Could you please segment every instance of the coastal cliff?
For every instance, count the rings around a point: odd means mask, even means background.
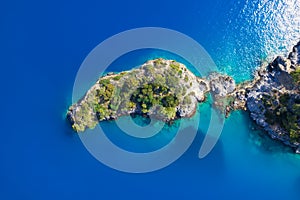
[[[243,110],[248,111],[255,123],[269,134],[271,138],[279,140],[285,144],[295,149],[296,153],[300,153],[300,91],[299,87],[300,79],[300,41],[294,48],[287,58],[277,57],[273,62],[264,65],[255,71],[253,80],[238,84],[229,76],[215,72],[206,77],[197,77],[184,65],[173,60],[156,59],[148,61],[139,67],[128,71],[121,72],[116,74],[110,73],[100,78],[87,92],[82,99],[70,107],[67,113],[67,118],[76,132],[82,132],[87,128],[94,128],[99,121],[115,119],[121,116],[135,114],[157,118],[166,122],[170,122],[178,118],[191,117],[195,112],[197,107],[197,103],[205,101],[205,97],[208,92],[212,94],[214,106],[228,117],[231,111],[238,110]]]
[[[239,85],[234,96],[233,95],[234,100],[231,105],[233,109],[246,109],[250,112],[250,117],[254,120],[256,124],[268,133],[272,139],[275,139],[283,142],[284,144],[294,148],[296,153],[300,153],[300,90],[299,86],[300,80],[300,42],[295,46],[294,46],[292,51],[287,58],[278,56],[274,61],[261,67],[255,72],[253,80]]]

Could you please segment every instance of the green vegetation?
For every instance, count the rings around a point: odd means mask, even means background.
[[[184,81],[186,82],[190,81],[189,80],[188,76],[186,75],[185,74]]]
[[[192,102],[190,96],[185,96],[183,100],[183,104],[188,105],[186,104],[191,104]]]
[[[76,123],[72,125],[72,128],[76,131],[80,132],[84,131],[86,127],[93,129],[97,124],[97,119],[96,121],[95,116],[91,115],[90,108],[88,105],[89,104],[84,104],[79,108],[81,109],[76,112],[76,118],[82,120],[86,122],[84,123]]]
[[[284,128],[289,134],[292,143],[296,142],[300,142],[300,128],[298,122],[300,119],[300,106],[299,102],[295,101],[295,97],[292,95],[286,94],[282,94],[279,98],[279,103],[274,103],[278,100],[276,96],[264,97],[263,100],[264,105],[266,109],[266,114],[265,112],[266,120],[270,125],[277,124]]]
[[[157,83],[159,85],[166,85],[166,81],[165,76],[164,78],[161,74],[157,74],[155,78],[155,83]]]
[[[93,105],[90,105],[90,106],[96,114],[98,120],[103,120],[105,117],[110,115],[109,104],[112,99],[114,99],[113,92],[114,94],[115,86],[112,84],[111,84],[109,79],[103,79],[99,81],[99,82],[101,86],[100,88],[95,90],[95,94],[94,99],[93,101],[89,101],[87,102]]]
[[[138,79],[135,77],[135,73],[126,73],[126,78],[122,82],[112,83],[111,80],[119,81],[124,74],[115,76],[112,78],[103,78],[98,81],[99,87],[91,91],[86,95],[86,99],[81,104],[80,108],[76,112],[76,121],[73,125],[73,129],[78,132],[82,132],[87,128],[94,128],[99,121],[109,118],[111,115],[121,111],[126,111],[138,108],[144,114],[148,114],[149,110],[154,106],[158,106],[159,111],[157,115],[165,119],[170,120],[176,118],[176,107],[179,103],[179,100],[174,91],[180,93],[187,91],[178,86],[178,79],[170,74],[163,74],[165,75],[157,74],[155,82],[149,84],[147,79]],[[153,71],[153,66],[146,66],[144,70]],[[141,86],[143,87],[137,87],[143,82],[147,82]],[[170,89],[167,85],[167,83],[174,87]],[[179,88],[178,92],[175,88]]]
[[[188,75],[183,75],[187,68],[181,68],[179,63],[175,61],[171,61],[168,68],[168,62],[162,59],[157,59],[153,61],[154,65],[149,63],[144,65],[139,69],[134,69],[130,71],[122,72],[118,74],[114,74],[100,78],[95,86],[87,92],[83,99],[72,108],[71,106],[69,113],[73,115],[72,117],[73,129],[78,132],[82,132],[87,128],[94,128],[99,121],[108,119],[131,113],[149,115],[149,112],[155,113],[157,117],[163,120],[168,121],[172,120],[176,118],[177,111],[176,107],[181,103],[184,105],[192,104],[192,101],[189,95],[194,95],[195,93],[187,94],[187,86],[192,84],[191,80]],[[184,82],[187,84],[182,84]]]
[[[177,62],[173,61],[170,65],[170,67],[174,69],[178,72],[180,69],[180,64]]]
[[[176,116],[176,111],[174,107],[162,107],[161,110],[161,115],[166,118],[169,119],[174,119]]]
[[[175,108],[179,103],[179,102],[176,96],[170,93],[170,89],[165,86],[162,86],[158,84],[154,83],[149,83],[151,84],[145,84],[140,88],[137,89],[132,95],[130,99],[131,103],[131,105],[134,104],[140,107],[142,112],[142,113],[146,114],[150,111],[148,110],[155,105],[160,105],[164,107],[171,108]]]
[[[285,94],[287,93],[284,94],[279,97],[280,104],[281,103],[283,105],[287,105],[289,98],[289,94]],[[273,100],[272,98],[271,100]]]
[[[105,86],[110,83],[110,79],[106,78],[102,79],[99,80],[99,84],[103,85],[104,86]]]
[[[155,70],[153,65],[147,65],[142,68],[145,70],[147,76],[154,76],[155,74]]]
[[[163,97],[161,101],[162,101],[162,105],[165,107],[176,107],[179,103],[179,102],[176,96],[174,95],[168,94],[170,95],[168,95],[164,97]]]
[[[114,91],[114,85],[113,85],[110,83],[104,85],[103,86],[103,83],[101,88],[96,90],[96,96],[99,100],[99,103],[103,103],[108,102],[111,98]]]
[[[166,65],[166,64],[162,58],[161,58],[154,60],[154,65],[157,66],[162,65]]]
[[[123,95],[128,95],[126,94],[131,95],[129,94],[132,88],[138,87],[139,83],[140,85],[139,81],[140,80],[138,80],[133,76],[131,76],[133,75],[126,77],[125,81],[124,81],[122,86],[120,87],[122,88],[121,91],[122,89],[121,94]],[[127,96],[123,96],[125,97]]]
[[[94,107],[94,112],[95,110],[98,119],[101,120],[103,119],[110,114],[109,110],[107,108],[100,104],[96,104]]]
[[[120,80],[122,76],[120,75],[118,75],[112,78],[112,79],[116,81]]]
[[[126,72],[122,72],[117,75],[115,75],[112,79],[115,81],[119,81],[122,77],[128,73],[129,72],[124,71]]]
[[[174,71],[170,70],[168,70],[166,76],[166,84],[169,86],[167,87],[173,88],[177,88],[178,86],[179,80],[180,79],[176,77],[174,73]]]
[[[294,83],[299,84],[300,80],[300,68],[298,67],[295,71],[291,72],[291,75],[293,79]]]
[[[299,142],[299,137],[300,137],[298,133],[296,132],[298,131],[296,131],[292,129],[291,129],[289,133],[290,133],[290,138],[292,143]]]

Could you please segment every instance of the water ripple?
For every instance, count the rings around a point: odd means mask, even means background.
[[[238,79],[248,79],[252,71],[263,62],[272,60],[277,55],[281,55],[286,56],[291,49],[300,39],[300,0],[246,0],[244,4],[238,1],[232,9],[228,17],[228,29],[224,37],[224,48],[220,56],[220,61],[219,65],[223,67],[225,71]]]

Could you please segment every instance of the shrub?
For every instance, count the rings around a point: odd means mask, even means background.
[[[279,100],[281,104],[286,105],[287,105],[289,98],[289,94],[284,94],[280,96]]]
[[[154,75],[155,70],[153,66],[154,65],[147,65],[143,67],[147,74],[152,76],[153,75]]]
[[[104,86],[105,86],[110,83],[110,79],[106,78],[102,79],[99,80],[99,84],[103,85]]]
[[[177,71],[181,70],[180,69],[180,64],[176,62],[172,62],[170,65],[170,67]]]
[[[174,95],[170,94],[170,90],[165,86],[158,85],[157,83],[152,83],[150,84],[145,84],[140,88],[139,88],[134,92],[130,98],[131,102],[137,105],[141,108],[143,113],[147,113],[152,106],[160,104],[161,105],[165,107],[176,107],[179,103],[179,102],[178,98]]]
[[[116,81],[120,80],[122,76],[120,75],[116,75],[118,76],[114,76],[112,79]]]
[[[109,115],[109,111],[108,108],[107,108],[100,104],[96,104],[94,107],[94,111],[96,112],[97,116],[98,119],[100,120],[104,118],[105,116]]]
[[[176,116],[176,112],[175,108],[171,107],[165,107],[167,108],[162,108],[161,113],[162,111],[163,116],[164,115],[169,119],[174,119]]]
[[[291,72],[291,77],[292,75],[293,80],[295,83],[299,83],[300,79],[300,68],[297,68],[295,71]]]
[[[167,74],[166,79],[166,83],[169,87],[174,88],[178,87],[179,79],[171,74]]]
[[[166,81],[165,76],[164,78],[161,74],[157,74],[155,78],[155,83],[158,85],[165,85],[166,83]]]
[[[299,142],[299,139],[300,137],[296,130],[292,129],[289,131],[289,135],[292,143]]]
[[[185,74],[184,81],[186,82],[190,81],[189,80],[188,76],[186,75]]]
[[[292,107],[293,112],[297,115],[300,116],[300,104],[294,104]]]
[[[179,103],[179,102],[176,96],[174,95],[168,95],[162,98],[162,105],[165,107],[176,107]]]
[[[184,97],[183,102],[183,103],[187,105],[187,104],[191,104],[192,103],[191,100],[190,95],[189,97],[188,95]]]
[[[154,64],[157,65],[163,65],[164,63],[162,58],[157,58],[159,59],[154,60]]]

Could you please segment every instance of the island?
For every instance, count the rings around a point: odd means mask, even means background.
[[[209,90],[209,85],[206,80],[195,76],[186,66],[173,60],[165,60],[161,59],[151,60],[137,68],[129,71],[124,71],[120,73],[110,73],[100,78],[79,102],[70,107],[67,116],[71,123],[74,130],[78,132],[82,132],[87,128],[93,128],[100,121],[114,119],[124,115],[137,114],[145,116],[153,116],[167,122],[174,120],[180,117],[190,117],[196,112],[197,103],[205,100],[205,95]]]
[[[91,87],[81,99],[69,108],[66,116],[74,131],[79,132],[83,132],[88,128],[93,129],[100,121],[107,120],[114,120],[121,116],[130,115],[140,115],[147,117],[155,118],[170,123],[179,118],[192,117],[196,111],[197,104],[205,101],[207,95],[210,93],[213,99],[213,105],[223,114],[228,117],[233,110],[244,110],[249,112],[250,116],[258,126],[262,129],[272,138],[278,140],[294,149],[296,153],[300,153],[300,52],[300,41],[293,49],[287,58],[279,56],[270,63],[263,65],[254,72],[252,80],[237,84],[232,77],[215,71],[206,77],[198,77],[188,69],[185,65],[174,60],[168,60],[160,58],[154,60],[150,60],[138,67],[131,70],[118,73],[109,73],[99,78],[95,84]]]

